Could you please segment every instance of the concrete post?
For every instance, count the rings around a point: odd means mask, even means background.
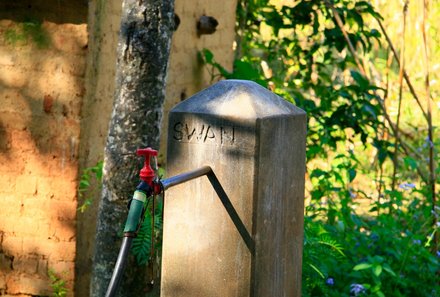
[[[303,227],[306,117],[304,112],[263,87],[248,81],[226,80],[220,82],[177,105],[170,113],[168,139],[168,177],[207,165],[213,169],[214,175],[194,180],[170,189],[165,198],[164,237],[163,245],[161,297],[232,297],[259,296],[264,297],[301,296],[301,282]]]

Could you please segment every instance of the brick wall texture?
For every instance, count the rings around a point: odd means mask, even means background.
[[[66,281],[71,297],[73,295],[76,225],[76,196],[78,168],[78,149],[80,120],[79,116],[81,101],[85,91],[84,80],[87,37],[86,25],[58,24],[46,22],[36,31],[30,34],[41,34],[46,42],[41,44],[32,40],[32,36],[23,35],[23,24],[3,19],[0,24],[0,210],[0,295],[29,296],[47,296],[51,293],[48,269],[52,270]]]
[[[0,19],[0,296],[49,296],[51,292],[48,270],[52,270],[67,282],[68,296],[88,296],[97,208],[100,193],[96,190],[94,204],[84,213],[77,213],[77,190],[79,173],[102,159],[109,121],[112,109],[116,57],[115,53],[121,8],[121,0],[89,0],[88,24],[68,24],[77,18],[71,13],[64,23],[60,14],[43,23],[42,31],[49,42],[42,46],[28,38],[14,38],[14,32],[20,32],[22,23]],[[164,157],[166,150],[167,114],[174,105],[211,84],[211,76],[198,58],[198,52],[205,47],[214,52],[216,61],[228,68],[232,68],[236,0],[223,1],[211,0],[175,0],[175,10],[180,19],[180,24],[173,37],[162,124],[160,154]],[[211,35],[197,35],[196,22],[203,15],[215,17],[219,24],[215,33]],[[44,0],[35,1],[44,6]]]

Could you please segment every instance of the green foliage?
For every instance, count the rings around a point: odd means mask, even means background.
[[[215,61],[213,53],[208,49],[203,49],[199,54],[199,58],[207,65],[212,66],[209,70],[211,75],[211,81],[218,77],[223,77],[227,79],[245,79],[257,82],[261,85],[267,87],[267,81],[261,76],[263,75],[261,70],[248,61],[242,60],[234,60],[234,71],[230,72],[221,65]],[[214,71],[216,70],[219,72],[218,74]]]
[[[367,138],[372,138],[383,129],[383,124],[378,119],[382,113],[379,102],[381,99],[377,93],[379,88],[373,85],[356,69],[353,57],[347,53],[347,44],[341,31],[334,22],[334,16],[324,1],[299,1],[295,7],[283,6],[280,10],[266,1],[261,1],[257,4],[248,3],[246,19],[247,27],[242,42],[242,55],[234,64],[234,71],[230,73],[215,61],[211,52],[205,49],[202,53],[205,62],[218,70],[220,74],[226,78],[250,79],[270,88],[275,92],[304,109],[309,114],[308,159],[318,156],[326,156],[328,151],[336,149],[337,143],[347,139],[346,130],[350,129],[366,144]],[[369,50],[380,35],[377,30],[365,28],[362,13],[377,14],[367,2],[356,5],[350,10],[343,6],[336,8],[350,25],[348,33],[353,44],[364,51]],[[270,34],[264,37],[259,35],[263,25]],[[271,70],[265,72],[263,64]]]
[[[100,183],[102,179],[103,161],[98,161],[95,166],[89,167],[84,169],[82,173],[79,181],[78,192],[79,200],[83,200],[83,203],[77,208],[81,213],[85,212],[90,205],[91,205],[93,201],[93,197],[91,193],[91,188],[95,185]]]
[[[59,275],[57,275],[55,271],[51,269],[49,269],[49,277],[51,282],[50,284],[50,288],[51,286],[53,292],[51,296],[54,297],[63,297],[67,296],[68,291],[66,287],[66,281],[62,279]]]
[[[303,277],[304,281],[303,296],[323,296],[329,293],[329,289],[326,284],[331,266],[346,257],[340,244],[333,239],[329,233],[325,229],[323,224],[318,224],[306,217],[305,221],[304,230],[303,264]],[[326,261],[321,260],[326,258]]]
[[[5,31],[5,40],[9,43],[13,45],[22,44],[30,42],[34,43],[39,49],[47,48],[50,43],[50,38],[47,32],[43,27],[41,21],[35,20],[30,19],[22,23],[20,23],[18,27],[13,29],[12,28]]]
[[[420,127],[407,125],[399,137],[395,135],[396,126],[385,107],[385,101],[390,95],[391,87],[388,88],[388,76],[396,77],[399,71],[395,64],[388,64],[386,54],[389,45],[372,23],[376,19],[384,21],[382,17],[369,2],[337,0],[333,1],[301,0],[289,5],[274,6],[270,0],[238,1],[236,59],[231,72],[215,61],[214,55],[206,48],[200,54],[213,78],[221,77],[254,80],[305,110],[308,114],[307,163],[308,172],[303,265],[303,296],[439,296],[440,251],[435,239],[439,226],[440,209],[432,204],[426,157],[431,146],[437,147],[440,143],[437,137],[434,143],[425,140]],[[434,156],[438,175],[440,163],[437,152]],[[366,64],[375,71],[366,72]],[[411,105],[411,116],[415,113]]]
[[[404,185],[397,190],[386,190],[381,201],[370,199],[369,210],[364,210],[362,214],[358,214],[355,209],[360,206],[355,197],[364,193],[349,188],[343,184],[344,178],[340,175],[348,168],[334,166],[328,171],[316,169],[310,174],[314,186],[312,192],[312,202],[306,208],[306,226],[305,231],[303,276],[304,296],[349,296],[350,286],[354,284],[364,287],[367,296],[435,296],[440,290],[437,275],[440,263],[440,252],[431,253],[430,248],[435,233],[440,227],[431,225],[429,220],[431,209],[424,201],[424,191],[413,189],[411,185]],[[321,251],[322,247],[314,246],[307,243],[311,240],[318,240],[320,232],[310,233],[307,228],[320,228],[329,238],[342,247],[345,257],[336,257]],[[310,263],[317,267],[322,274],[318,277],[307,267]],[[308,255],[317,253],[318,257],[313,259]],[[348,173],[344,181],[349,181],[351,177]],[[327,279],[332,279],[332,285],[327,284]],[[391,215],[389,209],[393,209]]]
[[[147,210],[145,213],[145,217],[139,230],[136,238],[133,240],[132,251],[139,265],[144,265],[151,261],[156,261],[156,257],[160,255],[160,253],[162,242],[161,238],[162,234],[162,227],[163,223],[162,218],[163,200],[158,197],[154,197],[147,200]],[[152,203],[150,199],[157,199],[156,200],[154,211],[154,223],[153,220],[153,214]],[[154,246],[152,252],[152,236],[154,236]],[[154,233],[153,230],[153,225],[154,227]]]

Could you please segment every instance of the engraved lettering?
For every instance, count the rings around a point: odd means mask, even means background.
[[[190,134],[189,130],[190,130],[187,123],[186,125],[185,123],[187,138],[189,142],[194,135],[196,131],[196,128],[193,128]]]
[[[183,124],[181,122],[177,122],[174,126],[174,131],[173,138],[178,141],[181,141],[183,138],[183,134],[182,130]]]
[[[205,125],[202,125],[201,129],[197,137],[197,140],[202,140],[203,138],[203,134],[205,129]]]
[[[232,126],[227,127],[221,126],[220,129],[221,138],[220,141],[221,144],[233,144],[235,141],[235,128],[234,126],[230,127]]]
[[[219,125],[219,126],[203,124],[197,124],[181,122],[176,122],[173,127],[173,139],[180,142],[193,143],[203,143],[219,145],[234,145],[236,141],[235,130],[235,126]]]
[[[206,132],[204,139],[204,141],[205,143],[207,139],[211,139],[215,140],[215,135],[213,130],[210,125],[207,129]]]

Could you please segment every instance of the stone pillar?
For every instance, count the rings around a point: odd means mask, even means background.
[[[224,80],[178,104],[170,113],[168,139],[168,177],[207,165],[211,167],[246,230],[241,230],[241,234],[250,233],[251,241],[245,242],[226,209],[211,185],[212,176],[200,178],[172,188],[166,192],[163,245],[161,297],[197,297],[260,296],[289,297],[301,295],[301,282],[303,227],[305,156],[306,113],[264,88],[251,81]]]

